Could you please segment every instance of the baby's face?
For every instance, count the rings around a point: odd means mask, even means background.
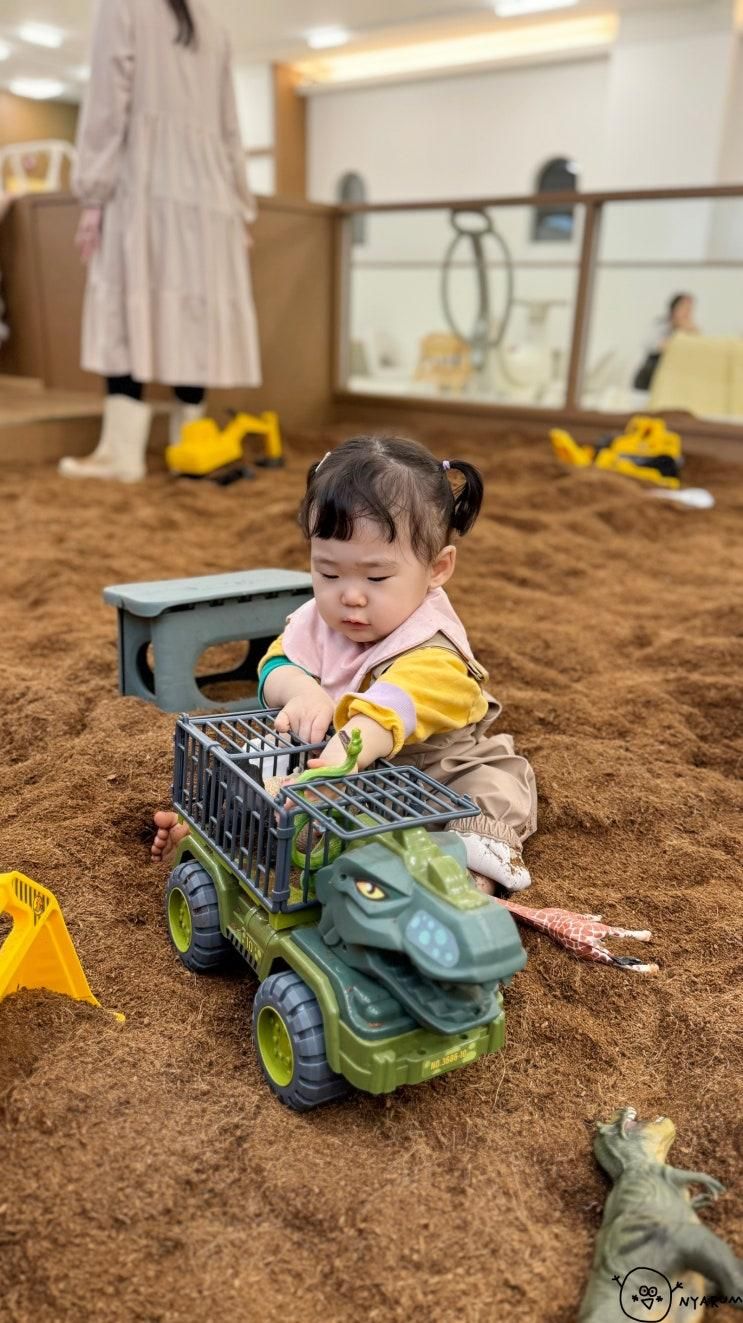
[[[352,540],[311,539],[311,568],[315,598],[321,617],[329,627],[358,643],[373,643],[389,635],[423,602],[430,588],[441,584],[449,578],[454,566],[454,548],[446,548],[434,566],[423,565],[414,555],[407,539],[390,544],[376,525],[368,521],[357,521]]]

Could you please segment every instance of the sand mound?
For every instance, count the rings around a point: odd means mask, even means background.
[[[572,1323],[582,1293],[607,1187],[591,1156],[592,1124],[621,1103],[674,1117],[680,1134],[672,1158],[733,1185],[740,1132],[739,1012],[743,610],[743,471],[708,460],[690,461],[685,480],[714,489],[719,504],[711,512],[677,510],[628,480],[558,468],[545,444],[429,441],[481,464],[487,477],[487,511],[462,547],[452,596],[505,709],[502,722],[536,766],[541,806],[540,830],[526,850],[535,883],[526,901],[598,912],[617,924],[654,929],[655,980],[579,962],[528,930],[529,965],[508,993],[509,1041],[504,1054],[386,1099],[364,1097],[300,1118],[277,1106],[264,1087],[250,1045],[251,979],[194,979],[170,955],[162,915],[163,874],[147,864],[151,811],[168,803],[173,717],[116,693],[116,620],[99,595],[104,583],[209,573],[268,563],[301,569],[305,554],[292,519],[309,459],[327,448],[327,435],[296,440],[287,469],[226,490],[154,476],[141,490],[64,484],[50,471],[4,470],[2,706],[4,861],[55,890],[96,995],[128,1016],[123,1027],[102,1012],[43,994],[22,993],[0,1005],[0,1319],[9,1323],[189,1323],[203,1317],[346,1322]],[[736,1241],[734,1190],[704,1220]]]

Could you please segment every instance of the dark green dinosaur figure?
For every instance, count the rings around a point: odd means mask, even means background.
[[[316,897],[323,907],[316,930],[326,945],[348,967],[385,988],[417,1023],[437,1032],[452,1034],[491,1022],[498,1013],[500,984],[506,985],[526,961],[515,926],[500,926],[499,917],[505,913],[472,885],[467,869],[464,842],[454,833],[412,828],[364,841],[315,875]]]
[[[593,1152],[614,1183],[606,1203],[589,1282],[577,1323],[624,1323],[627,1318],[645,1320],[649,1323],[695,1323],[703,1317],[705,1303],[725,1299],[743,1308],[743,1265],[726,1244],[697,1218],[696,1210],[715,1200],[725,1189],[718,1181],[702,1173],[675,1169],[665,1162],[677,1132],[669,1117],[641,1123],[634,1109],[627,1107],[615,1113],[607,1124],[599,1124]],[[702,1187],[703,1193],[691,1196],[692,1186]]]

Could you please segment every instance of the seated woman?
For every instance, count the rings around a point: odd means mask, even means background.
[[[698,334],[699,330],[694,320],[694,297],[687,293],[678,293],[670,301],[666,314],[659,319],[643,363],[633,378],[633,387],[638,390],[649,390],[660,359],[672,336],[678,332],[689,334]]]

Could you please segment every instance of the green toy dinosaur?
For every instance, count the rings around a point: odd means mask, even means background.
[[[320,869],[315,878],[317,898],[323,908],[316,931],[329,949],[357,974],[355,982],[360,984],[362,974],[391,993],[414,1021],[439,1033],[451,1034],[491,1022],[498,1012],[499,984],[507,985],[524,960],[516,934],[495,925],[492,913],[500,911],[469,882],[464,845],[456,834],[413,828],[380,836],[348,851],[333,865]]]
[[[696,1210],[715,1200],[725,1189],[717,1180],[702,1173],[675,1169],[665,1162],[676,1135],[675,1125],[667,1116],[641,1123],[634,1108],[626,1107],[616,1112],[607,1124],[599,1124],[593,1152],[614,1183],[607,1200],[594,1257],[591,1276],[578,1317],[578,1323],[623,1323],[627,1318],[656,1323],[694,1323],[702,1318],[705,1304],[726,1300],[743,1308],[743,1266],[727,1245],[697,1218]],[[692,1197],[690,1187],[701,1186],[704,1192]]]

